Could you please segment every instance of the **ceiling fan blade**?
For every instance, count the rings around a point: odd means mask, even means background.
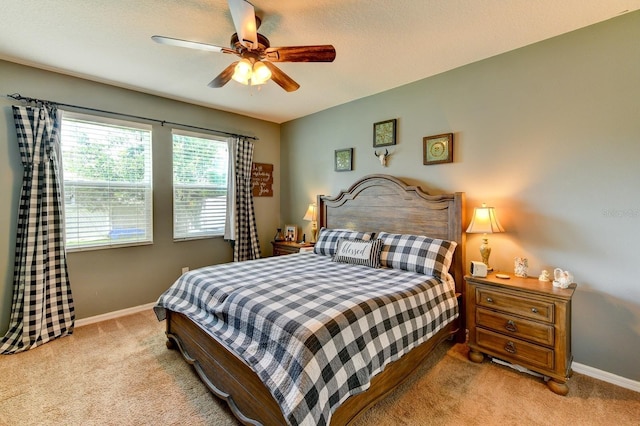
[[[208,84],[209,87],[214,88],[219,88],[223,86],[230,81],[234,73],[234,69],[237,64],[240,61],[236,61],[223,70],[217,77]]]
[[[258,48],[257,25],[254,6],[250,3],[244,0],[228,0],[229,7],[236,30],[236,32],[241,43],[250,50]]]
[[[157,43],[166,45],[196,49],[215,52],[220,53],[236,53],[231,49],[214,45],[203,43],[179,39],[156,35],[150,37]]]
[[[335,48],[331,45],[318,45],[316,46],[302,46],[280,47],[270,47],[265,50],[266,59],[273,62],[333,62],[336,56]]]
[[[277,67],[273,64],[267,61],[263,61],[264,65],[268,67],[272,74],[271,79],[277,84],[282,87],[285,91],[290,92],[297,90],[301,86],[297,83]]]

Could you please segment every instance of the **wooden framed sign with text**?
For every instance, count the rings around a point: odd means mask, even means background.
[[[273,197],[273,164],[259,163],[252,163],[252,175],[251,179],[252,189],[252,193],[254,197]]]

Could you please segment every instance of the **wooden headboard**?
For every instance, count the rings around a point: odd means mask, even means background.
[[[461,192],[450,194],[430,195],[417,186],[409,186],[399,179],[389,175],[376,174],[366,176],[353,184],[349,189],[341,191],[337,196],[318,196],[318,222],[320,227],[353,229],[358,231],[371,232],[385,231],[391,233],[414,234],[458,242],[450,272],[456,281],[456,292],[463,294],[464,283],[465,235],[463,231],[465,205],[465,195]]]

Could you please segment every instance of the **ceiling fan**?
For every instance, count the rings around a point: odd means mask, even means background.
[[[271,47],[268,38],[256,32],[262,22],[255,14],[254,6],[246,0],[228,0],[229,7],[236,31],[231,37],[230,48],[203,43],[156,35],[150,37],[157,43],[168,45],[236,55],[242,59],[232,63],[208,84],[209,87],[216,88],[222,87],[232,79],[246,85],[256,85],[263,84],[271,79],[289,93],[296,90],[301,86],[276,66],[273,62],[331,62],[335,59],[336,53],[335,48],[331,45]]]

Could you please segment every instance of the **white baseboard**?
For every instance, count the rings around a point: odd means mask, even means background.
[[[640,392],[640,382],[623,377],[579,363],[573,362],[572,367],[573,371],[600,380],[628,389],[638,392]],[[78,320],[74,323],[76,327],[80,327],[95,323],[112,319],[152,309],[156,302],[151,303],[129,308]]]
[[[636,381],[585,365],[580,363],[572,362],[572,371],[589,376],[596,379],[600,380],[625,388],[638,392],[640,392],[640,381]]]
[[[81,319],[75,321],[75,327],[80,327],[95,323],[117,318],[145,311],[152,309],[156,302],[146,304],[124,309],[108,313]]]

